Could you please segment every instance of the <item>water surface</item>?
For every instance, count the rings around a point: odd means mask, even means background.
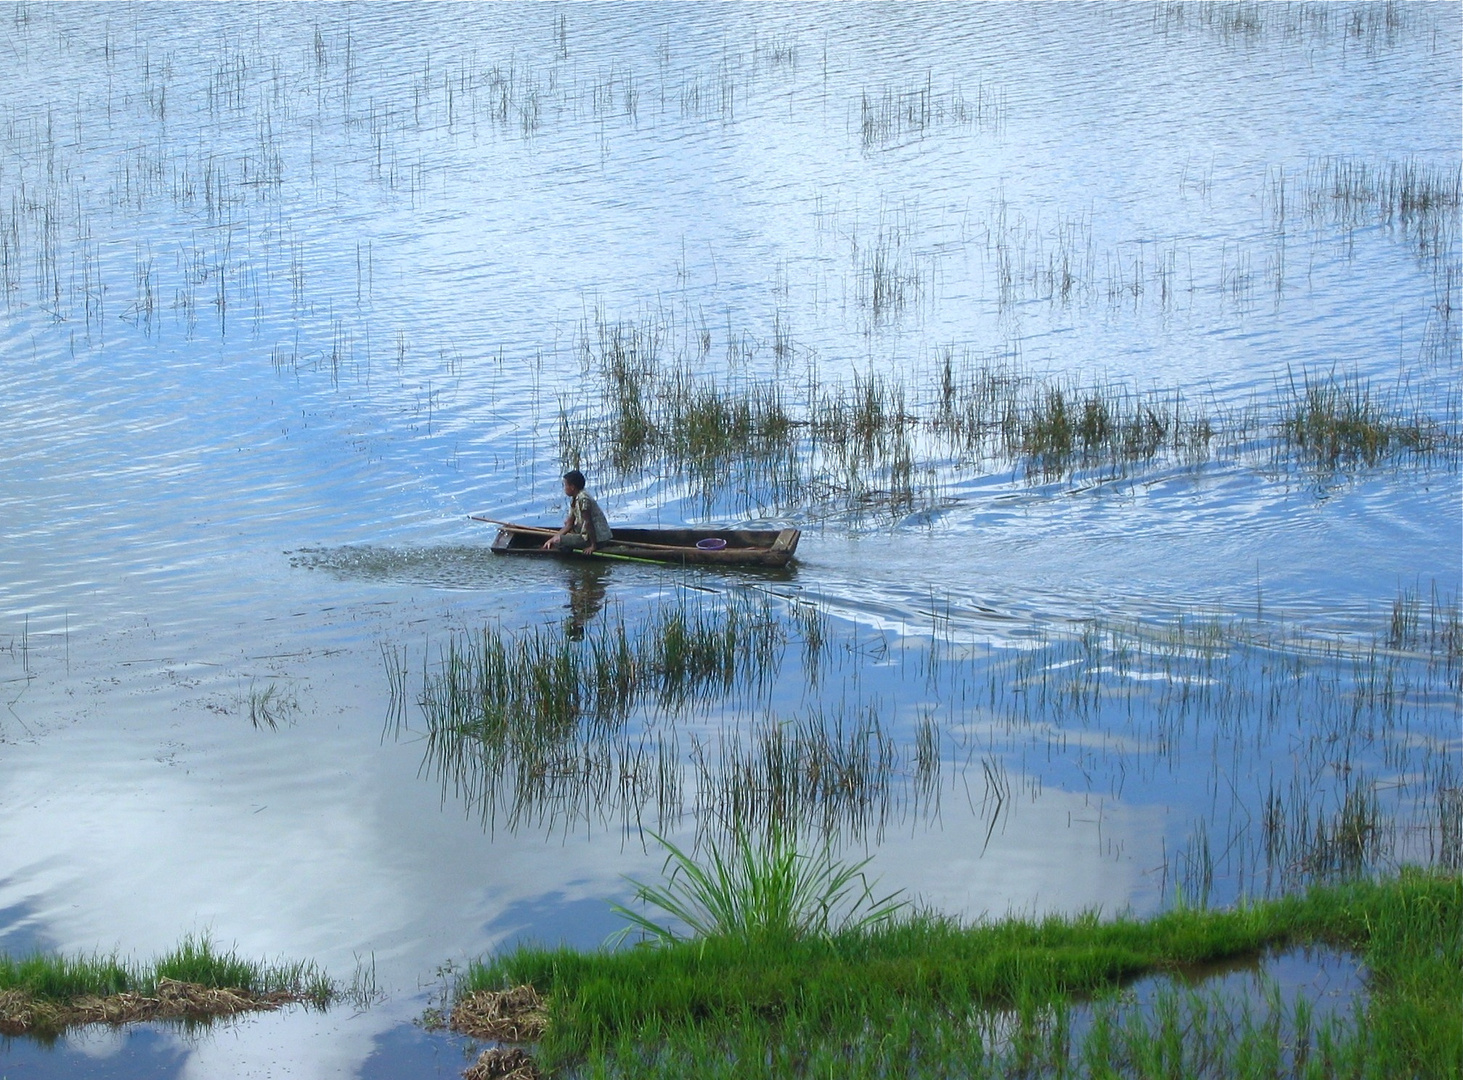
[[[1266,417],[1296,377],[1338,375],[1457,434],[1460,284],[1457,203],[1423,227],[1329,195],[1338,167],[1458,175],[1461,19],[1451,5],[466,6],[78,6],[9,8],[0,155],[0,464],[0,939],[6,946],[158,953],[200,929],[250,955],[314,957],[342,977],[371,959],[387,1001],[367,1011],[268,1016],[197,1036],[151,1029],[0,1049],[18,1075],[377,1076],[417,1052],[452,1065],[457,1051],[406,1026],[429,1003],[439,969],[526,935],[593,945],[616,927],[605,906],[661,863],[640,825],[694,838],[722,757],[697,772],[692,746],[756,748],[760,723],[875,714],[894,761],[865,818],[835,830],[885,881],[955,914],[1160,908],[1179,888],[1217,901],[1296,887],[1317,873],[1451,859],[1448,793],[1458,790],[1458,681],[1427,628],[1459,595],[1463,506],[1456,450],[1329,470],[1282,450]],[[588,458],[594,491],[614,521],[802,526],[798,565],[785,575],[704,575],[617,563],[601,572],[488,557],[489,532],[466,515],[557,521],[561,415],[594,428],[604,404],[602,328],[651,333],[662,356],[726,387],[783,386],[790,404],[872,374],[905,381],[912,411],[930,410],[942,360],[1168,396],[1245,432],[1194,461],[1167,453],[1116,468],[1034,475],[1021,460],[921,457],[911,498],[863,497],[832,472],[789,490],[746,476],[707,487],[660,460],[630,471]],[[680,597],[766,600],[788,639],[767,692],[636,712],[613,747],[668,748],[683,765],[680,814],[631,813],[623,799],[512,818],[510,791],[464,787],[436,766],[415,701],[394,726],[386,654],[407,657],[413,698],[455,633],[638,623]],[[812,682],[794,615],[812,601],[829,619],[824,675]],[[916,776],[920,724],[937,729],[935,778]],[[1398,591],[1418,597],[1419,622],[1393,635]],[[887,461],[871,467],[861,491],[892,489]],[[1123,632],[1083,642],[1094,618]],[[273,726],[250,710],[270,690]],[[1396,692],[1366,697],[1379,671]],[[1190,709],[1183,687],[1215,687]]]

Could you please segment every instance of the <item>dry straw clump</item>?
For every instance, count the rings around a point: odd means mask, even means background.
[[[536,1042],[542,1038],[546,1029],[548,1016],[544,1001],[532,986],[522,985],[507,990],[499,991],[480,990],[458,1002],[453,1009],[447,1025],[453,1030],[473,1037],[503,1042]],[[483,1075],[507,1075],[496,1073]]]
[[[534,1058],[522,1049],[514,1048],[495,1047],[482,1052],[476,1063],[463,1073],[465,1080],[538,1080],[540,1075]]]
[[[153,1020],[218,1018],[246,1012],[268,1011],[307,1000],[306,995],[289,991],[253,992],[229,988],[212,988],[197,984],[161,978],[153,994],[132,991],[105,995],[87,995],[68,1002],[60,1002],[35,997],[23,990],[15,989],[0,991],[0,1033],[11,1036],[37,1032],[58,1032],[71,1027],[102,1023],[114,1025]]]

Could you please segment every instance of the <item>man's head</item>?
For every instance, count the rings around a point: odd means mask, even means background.
[[[586,487],[586,479],[580,470],[574,469],[563,474],[563,486],[565,494],[572,496],[577,494]]]

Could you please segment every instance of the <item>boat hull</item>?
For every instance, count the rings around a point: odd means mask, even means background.
[[[792,528],[777,530],[754,530],[615,528],[613,539],[597,546],[594,557],[578,551],[543,550],[544,534],[501,527],[491,546],[493,554],[578,559],[608,556],[682,565],[784,567],[792,557],[800,538],[800,530]],[[710,538],[726,540],[726,547],[716,550],[696,548],[697,542]]]

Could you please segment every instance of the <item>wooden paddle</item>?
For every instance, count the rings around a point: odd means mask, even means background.
[[[527,533],[534,533],[548,535],[554,534],[557,530],[545,527],[526,526],[475,515],[469,515],[470,519],[479,522],[495,524],[510,530]]]

